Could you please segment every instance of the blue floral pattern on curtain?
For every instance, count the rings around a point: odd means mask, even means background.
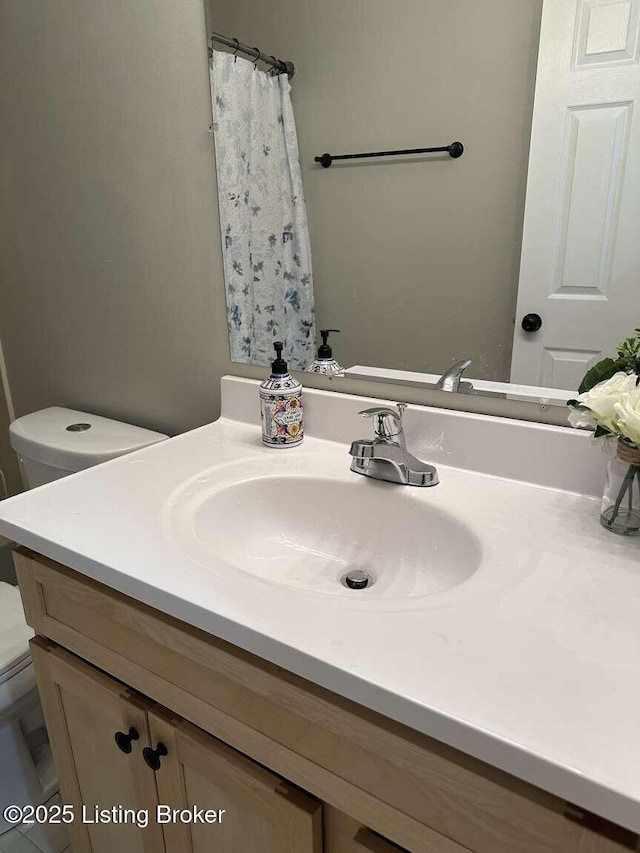
[[[273,359],[273,341],[285,341],[285,356],[291,368],[306,369],[313,360],[315,348],[314,307],[311,253],[295,123],[290,96],[290,85],[287,75],[271,76],[255,69],[253,63],[215,50],[210,70],[212,93],[218,186],[231,357],[232,361],[264,365]]]

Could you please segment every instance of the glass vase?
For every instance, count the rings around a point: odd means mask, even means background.
[[[640,536],[640,448],[624,439],[618,439],[616,457],[610,461],[606,477],[601,514],[601,522],[605,529],[620,535]]]

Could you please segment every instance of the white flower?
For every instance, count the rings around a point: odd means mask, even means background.
[[[596,424],[601,427],[614,433],[618,433],[618,423],[620,415],[616,408],[628,394],[636,391],[636,381],[638,377],[634,374],[628,374],[624,372],[618,372],[608,380],[601,382],[589,391],[579,395],[576,401],[581,405],[586,407],[591,413]]]
[[[618,417],[617,424],[619,433],[631,441],[636,444],[640,444],[640,388],[635,387],[632,391],[624,395],[622,399],[615,405],[616,412]],[[638,377],[634,376],[634,380]]]
[[[574,428],[595,430],[597,424],[589,411],[585,409],[575,408],[571,408],[569,415],[569,421]]]

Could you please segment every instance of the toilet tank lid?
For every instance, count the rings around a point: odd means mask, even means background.
[[[60,407],[50,407],[18,418],[10,426],[11,445],[20,455],[46,465],[71,471],[78,471],[166,439],[166,435],[139,427],[88,413]]]

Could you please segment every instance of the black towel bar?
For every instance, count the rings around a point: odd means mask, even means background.
[[[464,147],[461,142],[456,141],[447,146],[389,151],[366,153],[339,155],[333,155],[326,153],[319,157],[314,158],[315,162],[319,163],[325,168],[329,168],[332,164],[334,160],[343,160],[369,158],[377,158],[391,156],[396,156],[420,154],[425,153],[448,153],[450,157],[455,159],[461,157],[464,151]]]

